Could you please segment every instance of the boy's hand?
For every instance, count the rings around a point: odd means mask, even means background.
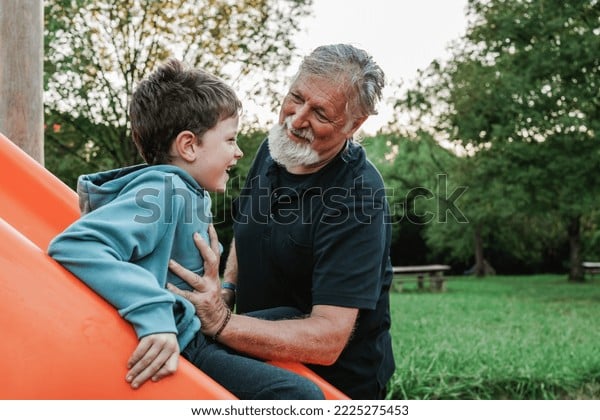
[[[176,334],[172,333],[159,333],[143,337],[129,360],[127,366],[129,370],[126,377],[126,381],[130,383],[132,388],[136,389],[149,379],[155,382],[163,378],[172,374],[177,370],[179,358],[179,347]]]

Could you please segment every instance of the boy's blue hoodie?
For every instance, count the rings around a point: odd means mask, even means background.
[[[50,242],[48,254],[117,308],[121,316],[132,324],[139,338],[150,334],[168,332],[177,334],[181,351],[201,328],[192,303],[166,290],[166,283],[170,282],[183,289],[191,289],[188,285],[168,270],[168,263],[171,258],[198,274],[203,274],[203,263],[193,241],[193,233],[198,232],[208,242],[207,228],[211,220],[211,200],[207,192],[185,171],[173,165],[139,165],[80,177],[77,188],[83,216]]]

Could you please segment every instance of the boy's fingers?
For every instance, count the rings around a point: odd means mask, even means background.
[[[154,382],[158,381],[163,378],[171,375],[175,373],[178,367],[179,355],[174,353],[167,360],[161,368],[151,379]]]
[[[128,369],[132,369],[133,366],[137,364],[140,360],[147,352],[151,346],[150,345],[150,344],[145,341],[141,342],[140,342],[132,354],[128,361],[127,366]]]

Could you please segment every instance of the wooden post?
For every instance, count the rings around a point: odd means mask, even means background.
[[[424,289],[424,274],[422,273],[418,273],[417,276],[417,288],[420,290]]]
[[[0,5],[0,131],[32,157],[43,165],[44,161],[43,142],[43,27],[43,0],[1,0]]]

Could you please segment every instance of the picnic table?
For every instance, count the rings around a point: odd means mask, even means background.
[[[593,279],[593,275],[596,274],[600,273],[600,262],[583,262],[582,265],[584,271],[584,275],[587,274],[591,274]]]
[[[403,283],[409,281],[417,281],[417,289],[422,290],[425,288],[425,278],[429,278],[429,290],[440,292],[445,291],[445,281],[444,272],[451,269],[450,265],[434,264],[432,265],[406,266],[394,266],[393,269],[394,276],[393,285],[394,290],[399,292],[402,291]],[[416,276],[411,278],[410,274],[416,274]]]

